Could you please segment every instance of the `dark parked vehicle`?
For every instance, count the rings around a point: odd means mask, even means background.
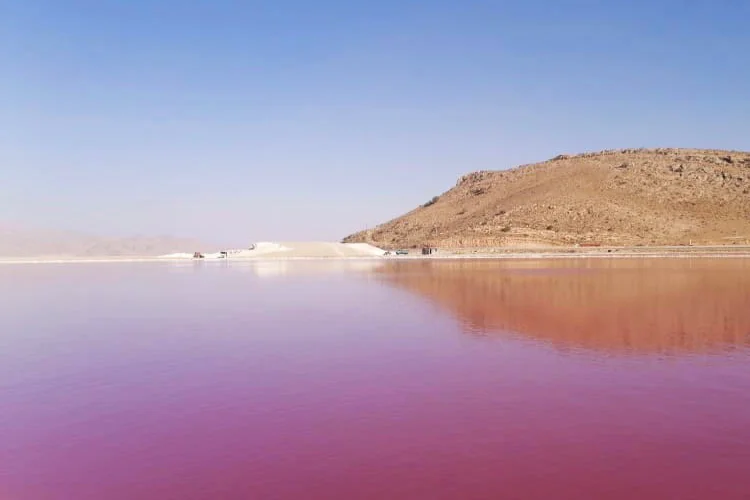
[[[408,255],[408,250],[402,249],[398,249],[400,250],[396,250],[395,253],[397,255]]]

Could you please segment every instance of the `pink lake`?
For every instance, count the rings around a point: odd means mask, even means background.
[[[332,499],[631,499],[748,499],[750,491],[750,261],[741,259],[481,261],[406,261],[8,265],[0,268],[0,500]]]

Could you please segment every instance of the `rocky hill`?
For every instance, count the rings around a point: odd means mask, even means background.
[[[463,247],[552,246],[584,244],[607,246],[714,244],[746,243],[750,238],[750,153],[729,151],[685,149],[629,149],[559,156],[547,161],[503,171],[479,171],[461,177],[455,187],[406,214],[370,230],[347,236],[344,242],[366,242],[386,248],[426,245],[449,248]]]

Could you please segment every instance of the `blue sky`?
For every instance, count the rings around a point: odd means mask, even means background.
[[[174,234],[230,243],[274,239],[335,239],[398,215],[451,187],[462,173],[483,169],[501,169],[549,158],[559,153],[642,146],[705,147],[750,150],[750,3],[745,0],[523,1],[300,1],[59,1],[0,0],[0,222],[78,230],[111,235]]]

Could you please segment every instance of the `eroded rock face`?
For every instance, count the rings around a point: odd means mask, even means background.
[[[599,243],[603,245],[723,244],[740,241],[744,235],[750,241],[750,202],[747,178],[750,165],[750,152],[662,148],[613,150],[575,155],[559,155],[551,160],[503,171],[477,171],[460,177],[455,187],[440,196],[439,203],[424,206],[380,226],[375,234],[357,233],[344,239],[400,246],[427,244],[433,246],[468,246],[466,242],[483,242],[491,246],[510,246],[531,244],[560,245]]]
[[[475,183],[491,177],[491,176],[497,172],[491,171],[477,171],[465,175],[460,177],[455,185],[458,187],[466,184]]]

